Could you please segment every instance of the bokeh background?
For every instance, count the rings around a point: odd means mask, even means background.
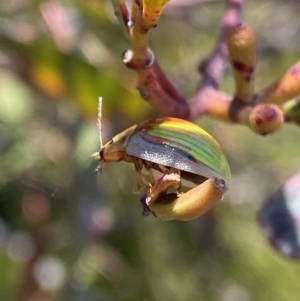
[[[280,131],[268,137],[261,137],[242,126],[228,124],[205,117],[196,121],[217,138],[229,159],[233,174],[230,189],[224,200],[206,215],[191,222],[162,222],[154,217],[143,217],[138,194],[132,193],[136,186],[135,171],[127,163],[109,164],[98,175],[94,171],[97,165],[89,156],[100,148],[96,123],[98,97],[103,95],[103,134],[105,142],[122,130],[147,118],[161,115],[143,102],[136,89],[137,80],[133,71],[125,69],[120,56],[129,45],[114,15],[111,2],[103,0],[73,1],[54,1],[15,0],[0,1],[0,259],[0,300],[52,301],[136,301],[200,300],[211,301],[298,301],[300,297],[300,263],[282,256],[267,243],[257,222],[257,214],[265,198],[272,193],[285,181],[300,170],[300,129],[292,124],[284,125]],[[197,70],[198,63],[210,53],[216,43],[224,10],[224,1],[185,1],[175,0],[170,2],[151,38],[151,47],[169,77],[182,93],[188,97],[193,95],[200,80]],[[243,19],[257,32],[259,59],[256,74],[255,86],[257,90],[272,82],[300,58],[299,20],[300,6],[298,1],[274,0],[249,0],[246,4]],[[233,93],[233,81],[229,67],[221,88],[228,93]]]

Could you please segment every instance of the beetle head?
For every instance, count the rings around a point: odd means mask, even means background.
[[[101,163],[110,162],[116,162],[124,160],[128,157],[125,150],[126,143],[128,139],[129,139],[136,127],[136,125],[127,129],[119,134],[115,136],[108,142],[101,147],[99,152],[95,153],[93,156],[95,159]]]

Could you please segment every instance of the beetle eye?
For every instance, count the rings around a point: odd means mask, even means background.
[[[104,148],[101,148],[99,152],[100,159],[104,159]]]

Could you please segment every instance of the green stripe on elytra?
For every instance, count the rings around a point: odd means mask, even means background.
[[[166,132],[165,130],[159,129],[155,129],[150,131],[151,132],[155,135],[171,142],[171,143],[175,141],[177,143],[182,145],[186,150],[187,146],[190,149],[187,151],[195,152],[193,153],[199,154],[198,149],[202,150],[203,151],[208,154],[209,157],[213,157],[218,158],[222,157],[222,153],[219,150],[217,145],[211,141],[207,139],[203,139],[199,144],[199,135],[195,135],[194,133],[190,133],[186,134],[186,131],[176,130],[176,132]],[[174,140],[170,140],[171,137]]]
[[[177,133],[187,137],[196,140],[194,141],[199,141],[199,137],[201,137],[207,144],[213,148],[213,152],[217,145],[218,146],[212,138],[204,136],[205,135],[202,136],[198,133],[197,132],[195,133],[191,131],[189,131],[185,129],[181,130],[182,129],[176,129],[172,128],[172,131],[168,130],[166,130],[163,128],[158,126],[150,130],[150,132],[153,131],[154,133],[158,133],[161,135],[170,135],[174,136],[173,133]],[[197,146],[197,145],[198,144],[194,145]]]
[[[172,134],[168,133],[168,134],[156,132],[155,134],[163,138],[164,138],[165,142],[175,146],[181,149],[185,150],[190,154],[194,156],[199,161],[200,157],[202,162],[207,164],[211,167],[216,167],[217,171],[220,167],[218,163],[217,165],[213,162],[220,159],[220,154],[215,153],[214,149],[212,149],[207,141],[204,141],[207,143],[199,143],[199,137],[196,136],[196,139],[190,135],[186,135],[185,133],[179,132],[176,133],[172,132]]]
[[[189,132],[186,135],[186,131],[177,130],[177,134],[183,135],[188,137],[188,140],[184,139],[184,142],[188,144],[188,145],[192,145],[191,149],[191,154],[196,156],[196,158],[202,158],[201,160],[209,166],[215,170],[220,172],[221,174],[228,173],[227,161],[220,148],[214,141],[209,139],[209,137],[203,137],[202,143],[199,144],[199,135]],[[172,133],[172,136],[176,135],[175,133]]]
[[[166,144],[166,139],[158,138],[158,137],[153,135],[148,132],[144,131],[142,131],[138,134],[140,134],[142,139],[144,139],[152,144],[156,144],[160,146],[162,145],[166,146],[166,147],[171,150],[172,148],[175,152],[180,153],[189,160],[194,162],[197,163],[198,161],[198,160],[187,152],[186,148],[184,149],[181,147],[176,145],[176,147],[174,147],[174,143],[169,143],[170,141],[167,140],[168,144],[167,142]]]
[[[199,134],[195,134],[191,132],[185,133],[188,131],[184,130],[166,131],[167,130],[156,127],[150,130],[151,133],[158,138],[162,138],[166,144],[179,148],[186,151],[190,155],[196,158],[199,162],[201,157],[201,162],[206,164],[213,169],[222,173],[224,172],[224,166],[220,166],[220,159],[224,159],[224,157],[220,151],[219,152],[216,144],[211,144],[214,142],[209,140],[205,137],[201,137],[203,140],[199,144]]]
[[[207,149],[207,145],[197,143],[197,139],[194,138],[189,135],[185,135],[185,134],[179,132],[165,133],[159,131],[155,131],[154,134],[158,137],[162,138],[166,141],[165,142],[172,146],[172,145],[185,150],[189,153],[201,154],[203,158],[203,156],[205,156],[207,160],[209,159],[207,158],[212,156],[210,149]],[[201,150],[202,152],[197,151],[197,150]]]

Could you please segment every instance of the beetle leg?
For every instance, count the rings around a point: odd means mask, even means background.
[[[143,161],[140,159],[136,159],[133,161],[135,169],[138,174],[140,174],[143,168]]]
[[[180,186],[181,188],[181,181],[180,176],[176,173],[171,173],[173,174],[168,174],[164,175],[158,180],[154,183],[152,187],[148,188],[146,193],[145,195],[141,197],[140,202],[141,200],[143,210],[142,213],[144,216],[148,216],[151,212],[155,217],[155,213],[149,208],[149,205],[154,203],[158,200],[163,199],[165,198],[169,189],[174,187],[176,189]]]
[[[137,186],[135,190],[134,188],[134,192],[136,193],[139,193],[141,189],[143,186],[143,182],[141,174],[137,173]]]
[[[208,179],[199,185],[190,190],[179,197],[174,193],[165,194],[161,193],[153,202],[152,198],[148,205],[150,210],[159,218],[163,220],[180,220],[184,221],[193,219],[203,214],[213,207],[219,200],[221,200],[226,190],[225,180],[213,177]]]
[[[144,165],[143,160],[139,159],[137,159],[133,161],[134,165],[134,166],[137,173],[137,189],[134,191],[138,192],[142,189],[141,188],[145,186],[146,187],[149,189],[153,186],[151,184],[149,181],[142,172]]]
[[[167,174],[162,176],[147,192],[145,201],[147,205],[153,204],[159,199],[163,198],[166,194],[169,189],[173,187],[175,187],[177,190],[180,185],[181,187],[181,182],[180,175],[176,174],[177,173],[173,173],[171,174]]]
[[[155,215],[150,209],[148,205],[147,204],[147,200],[146,202],[147,196],[147,194],[143,195],[140,199],[140,200],[142,207],[142,214],[143,216],[147,216],[151,214],[151,212],[154,216]]]
[[[149,190],[151,190],[152,186],[152,185],[149,181],[146,176],[141,173],[137,173],[137,188],[136,192],[138,192],[142,189],[141,188],[145,187]]]
[[[153,169],[150,169],[148,170],[149,174],[149,181],[151,184],[151,186],[154,186],[155,184],[155,178],[153,173]]]
[[[180,180],[180,183],[178,185],[176,189],[177,195],[177,197],[180,197],[182,193],[182,183]],[[170,172],[173,174],[177,174],[179,177],[180,179],[181,177],[181,173],[179,169],[174,168],[170,168]]]
[[[163,165],[157,164],[158,168],[160,169],[161,173],[165,174],[169,174],[170,172],[170,168],[167,167]]]

